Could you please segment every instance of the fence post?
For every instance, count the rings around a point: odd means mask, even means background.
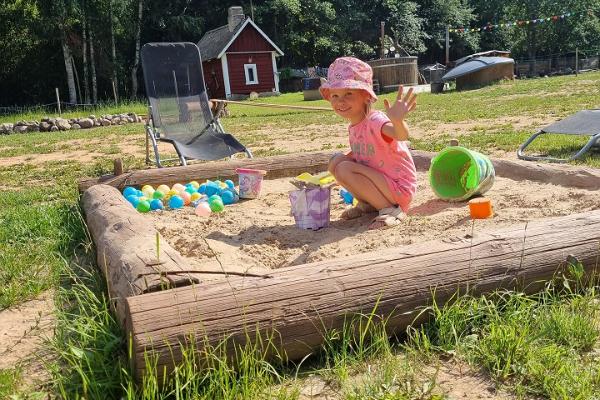
[[[577,77],[578,74],[578,48],[576,48],[575,55],[575,73]]]
[[[55,88],[56,96],[58,111],[59,116],[61,116],[61,108],[60,104],[59,89],[57,88]]]

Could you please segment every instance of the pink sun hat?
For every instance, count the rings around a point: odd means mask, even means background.
[[[377,96],[373,90],[372,69],[370,65],[354,57],[339,57],[330,66],[328,72],[328,78],[327,82],[323,83],[320,88],[320,92],[325,99],[329,99],[329,89],[361,89],[367,91],[371,97],[373,102],[377,101]]]

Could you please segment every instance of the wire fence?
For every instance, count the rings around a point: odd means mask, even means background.
[[[515,59],[515,74],[519,77],[534,77],[539,76],[569,74],[576,72],[584,72],[592,70],[596,70],[600,68],[600,49],[593,49],[589,50],[577,50],[576,52],[557,54],[546,55],[532,59]]]
[[[104,105],[100,104],[94,104],[78,103],[62,102],[56,102],[38,105],[22,106],[0,106],[0,115],[24,114],[31,113],[47,112],[52,114],[67,111],[83,111],[96,109]]]

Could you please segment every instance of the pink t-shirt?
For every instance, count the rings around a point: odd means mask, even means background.
[[[409,204],[416,191],[416,169],[409,149],[406,142],[393,139],[382,134],[382,127],[387,123],[391,123],[386,114],[380,111],[373,111],[359,123],[349,127],[349,138],[353,158],[357,162],[375,169],[383,174],[394,197],[399,206],[406,212]]]

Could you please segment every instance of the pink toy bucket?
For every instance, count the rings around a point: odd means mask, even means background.
[[[328,226],[330,221],[330,187],[324,188],[307,189],[292,191],[289,195],[292,211],[295,221],[297,227],[304,229],[320,229]]]
[[[260,194],[262,186],[263,177],[267,171],[263,170],[250,169],[244,168],[237,168],[236,171],[239,176],[239,198],[251,199],[258,198]]]

